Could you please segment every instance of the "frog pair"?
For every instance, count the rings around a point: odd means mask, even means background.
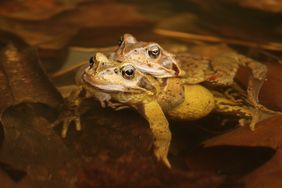
[[[159,44],[152,42],[142,42],[138,41],[131,35],[125,33],[117,49],[108,57],[101,53],[97,53],[94,57],[90,59],[90,64],[82,68],[76,76],[76,81],[80,89],[72,93],[68,98],[69,103],[76,107],[80,104],[82,89],[85,97],[93,97],[100,101],[103,107],[108,106],[117,109],[131,107],[137,110],[148,122],[154,137],[154,153],[157,159],[163,162],[167,167],[171,167],[168,158],[167,159],[171,138],[171,133],[169,129],[169,124],[166,117],[184,120],[194,120],[204,117],[212,112],[216,112],[233,114],[242,118],[240,122],[250,121],[251,130],[259,119],[260,111],[272,112],[258,103],[257,96],[261,85],[266,75],[266,66],[240,55],[231,54],[226,57],[220,57],[213,59],[208,59],[196,57],[186,54],[172,54],[164,50]],[[233,81],[239,65],[245,65],[251,68],[253,81],[257,81],[258,89],[248,89],[248,94],[243,93],[237,89],[235,93],[230,91],[236,89]],[[77,130],[81,130],[79,113],[75,113],[76,115],[65,120],[62,134],[65,138],[70,121],[75,121]],[[225,92],[221,92],[219,88],[224,88]],[[255,82],[249,82],[253,86]]]

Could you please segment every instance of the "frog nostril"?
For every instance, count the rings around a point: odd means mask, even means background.
[[[91,69],[95,63],[93,55],[91,58],[90,56],[89,63]]]

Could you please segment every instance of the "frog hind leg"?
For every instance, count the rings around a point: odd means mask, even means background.
[[[268,109],[264,106],[259,103],[259,94],[261,89],[264,82],[265,81],[259,80],[257,79],[252,76],[249,79],[248,86],[247,90],[248,98],[254,106],[256,108],[266,112],[275,112]]]
[[[263,84],[266,79],[267,73],[267,69],[266,65],[263,64],[256,61],[252,59],[242,55],[238,55],[237,58],[238,61],[249,68],[250,69],[252,73],[250,76],[248,83],[247,94],[248,92],[248,98],[255,107],[259,109],[266,110],[263,105],[260,105],[259,103],[258,96],[262,87]]]
[[[229,114],[234,115],[240,118],[239,123],[242,126],[248,123],[251,130],[254,130],[254,126],[258,120],[259,119],[258,117],[257,110],[255,110],[236,102],[236,101],[229,99],[223,96],[222,97],[216,96],[215,99],[215,105],[214,112],[224,114]]]
[[[281,113],[282,112],[277,112],[270,110],[265,107],[259,109],[253,106],[251,105],[253,104],[247,104],[247,103],[243,101],[246,99],[240,100],[242,99],[236,100],[235,100],[231,97],[226,97],[225,94],[217,92],[214,91],[213,93],[215,97],[215,106],[214,111],[218,113],[230,114],[235,115],[241,118],[238,123],[242,126],[249,124],[250,129],[253,131],[255,130],[255,126],[258,122],[276,115]]]
[[[168,168],[171,168],[171,165],[167,157],[171,140],[171,133],[169,129],[169,124],[160,106],[157,101],[152,101],[142,104],[142,109],[138,109],[138,111],[142,112],[142,114],[148,122],[154,138],[154,154],[158,161],[162,161]]]
[[[267,68],[265,65],[245,56],[234,52],[228,52],[230,53],[225,53],[212,59],[211,64],[212,74],[208,76],[207,80],[212,83],[219,85],[223,85],[227,86],[233,84],[235,76],[240,66],[248,67],[252,73],[249,79],[247,91],[249,101],[257,108],[263,108],[259,103],[258,96],[260,92],[262,86],[266,78],[267,72]]]

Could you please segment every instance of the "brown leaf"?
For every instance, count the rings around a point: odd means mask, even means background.
[[[2,2],[0,5],[0,16],[2,16],[15,19],[26,20],[43,20],[48,19],[55,15],[59,13],[67,10],[74,9],[76,5],[80,2],[86,0],[77,0],[71,1],[65,0],[61,1],[55,0],[38,0],[36,1],[29,0],[25,1],[10,1]]]
[[[1,188],[32,188],[34,187],[29,179],[25,177],[25,178],[22,179],[17,182],[14,182],[8,175],[4,173],[5,172],[0,170],[0,176]]]
[[[41,48],[48,49],[60,49],[66,45],[77,33],[80,29],[87,28],[91,28],[113,26],[128,26],[134,24],[139,24],[146,21],[141,14],[139,14],[136,8],[132,6],[124,4],[118,3],[101,3],[91,2],[89,3],[85,3],[78,6],[74,9],[64,14],[61,14],[50,19],[38,22],[39,21],[29,22],[23,22],[18,20],[5,18],[0,18],[0,30],[12,33],[18,36],[23,39],[26,43],[32,46],[37,46]]]
[[[248,127],[241,127],[236,129],[232,131],[216,137],[209,139],[202,144],[206,147],[221,146],[225,145],[240,146],[254,146],[270,147],[275,149],[280,147],[282,144],[282,131],[281,133],[282,127],[282,116],[280,115],[281,116],[276,116],[258,123],[256,127],[255,131],[250,131]]]
[[[49,122],[47,120],[54,116],[46,106],[23,103],[5,111],[2,118],[2,123],[4,131],[4,140],[1,146],[0,155],[0,161],[26,173],[28,178],[38,187],[73,187],[75,180],[77,168],[77,161],[73,154],[65,145],[62,140],[52,129]],[[16,178],[12,175],[10,176]]]
[[[272,159],[256,170],[248,175],[243,179],[246,188],[258,188],[256,187],[263,188],[270,188],[268,187],[275,188],[281,188],[282,186],[282,178],[281,180],[282,174],[282,150],[281,148],[276,151],[276,153],[272,158]]]
[[[0,60],[1,64],[0,69],[0,75],[1,81],[0,90],[2,94],[0,96],[0,112],[2,113],[7,107],[18,104],[24,102],[42,103],[54,108],[58,107],[62,103],[62,99],[60,95],[50,81],[40,66],[38,58],[35,52],[30,49],[24,50],[18,50],[13,44],[9,44],[8,46],[4,48],[0,54]]]
[[[51,49],[59,49],[65,46],[69,41],[77,32],[78,28],[74,26],[68,25],[64,23],[59,23],[55,21],[29,22],[23,22],[16,20],[9,19],[0,17],[0,29],[6,32],[12,33],[23,39],[25,42],[31,46],[37,46],[42,48]]]

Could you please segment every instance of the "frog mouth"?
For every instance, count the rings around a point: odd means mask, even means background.
[[[122,91],[124,90],[124,86],[114,84],[110,84],[103,79],[93,77],[86,74],[84,74],[83,77],[86,83],[98,89],[109,91]]]
[[[92,76],[85,74],[83,76],[83,80],[88,84],[97,89],[99,89],[108,92],[117,92],[134,93],[140,93],[145,92],[148,94],[152,95],[153,94],[149,91],[145,89],[138,86],[129,88],[125,86],[116,84],[110,84],[106,81],[103,79],[90,77]]]
[[[160,66],[158,69],[152,70],[152,68],[151,67],[147,67],[141,66],[136,65],[136,66],[141,72],[145,73],[149,73],[153,75],[154,75],[154,77],[158,78],[162,78],[175,77],[176,75],[176,71],[172,70],[166,69]]]

